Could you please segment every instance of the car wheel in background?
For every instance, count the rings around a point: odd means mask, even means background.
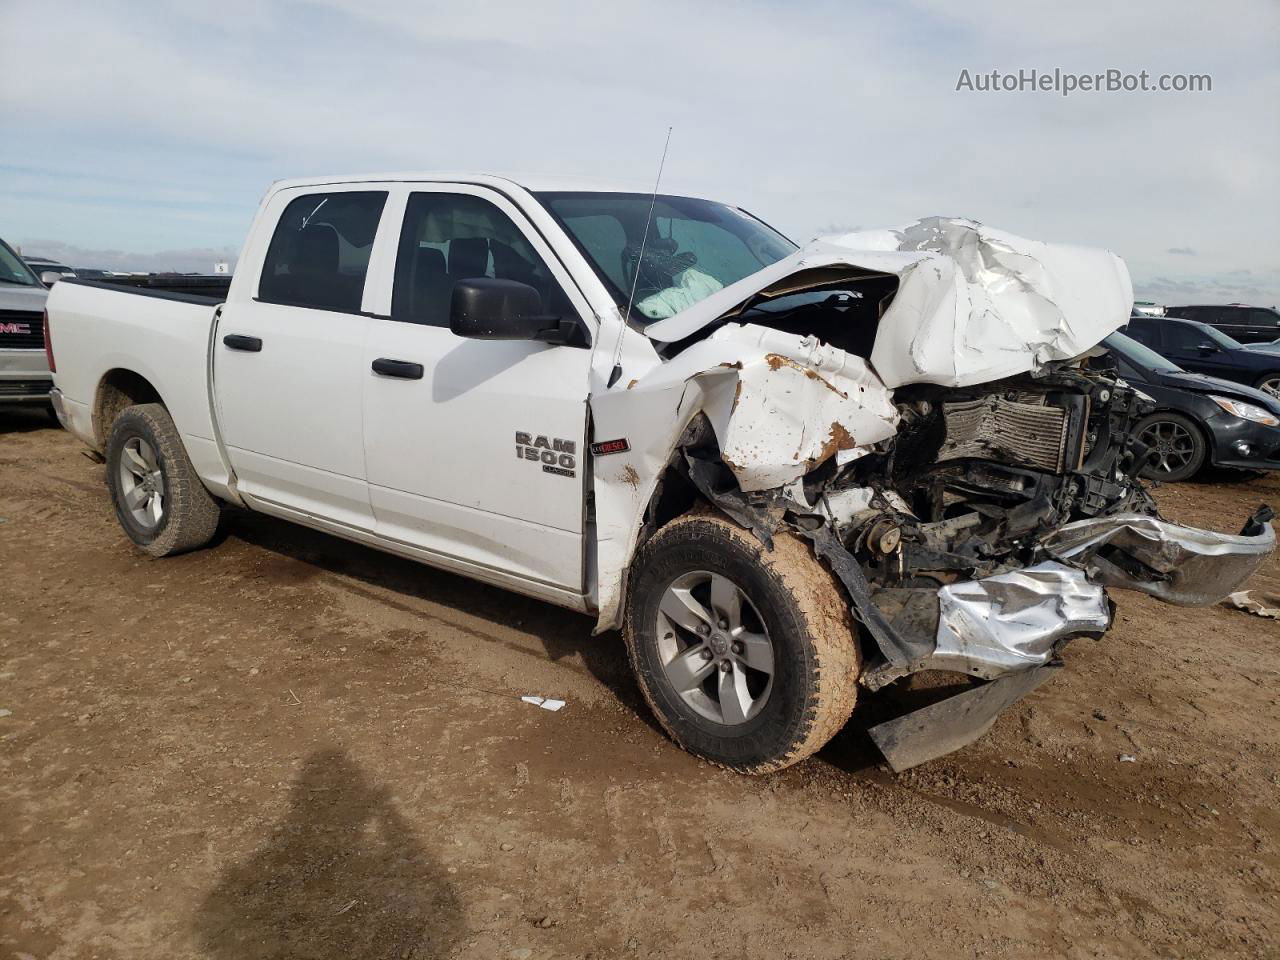
[[[846,722],[855,704],[860,655],[847,603],[832,574],[816,558],[808,543],[788,533],[775,534],[772,550],[723,516],[702,512],[688,514],[663,527],[643,546],[632,568],[624,629],[629,656],[643,694],[663,728],[687,751],[744,774],[769,772],[793,764],[819,750]]]
[[[155,403],[126,407],[112,424],[106,451],[106,478],[119,523],[132,541],[152,556],[161,557],[205,546],[215,535],[220,515],[218,503],[205,489],[188,457],[172,419],[162,405]]]
[[[1203,433],[1191,419],[1173,412],[1161,411],[1143,418],[1135,427],[1134,435],[1152,451],[1151,461],[1142,469],[1142,475],[1149,479],[1167,482],[1180,482],[1188,479],[1201,470],[1207,459],[1207,446]]]
[[[1280,398],[1280,373],[1271,373],[1264,376],[1257,381],[1255,385],[1256,388],[1263,391],[1276,398]]]

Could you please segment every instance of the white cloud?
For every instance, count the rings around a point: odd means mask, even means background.
[[[1272,50],[1280,18],[1275,0],[1205,5],[1090,0],[1076,4],[916,1],[912,3],[644,3],[426,3],[410,0],[191,3],[165,9],[101,0],[93,5],[9,0],[0,9],[0,108],[10,135],[0,154],[0,233],[19,241],[43,236],[90,248],[169,249],[238,245],[260,194],[272,179],[317,173],[404,168],[519,169],[651,181],[667,125],[674,125],[666,187],[740,202],[801,241],[833,223],[898,224],[928,214],[970,215],[1024,235],[1111,247],[1129,260],[1138,284],[1184,277],[1190,258],[1169,251],[1194,248],[1197,278],[1251,269],[1268,303],[1280,298],[1270,266],[1280,260],[1280,183],[1273,173],[1280,150],[1280,69]],[[1212,73],[1210,94],[983,94],[954,92],[960,69],[1015,71],[1022,67]],[[56,23],[57,29],[16,29],[15,24]]]

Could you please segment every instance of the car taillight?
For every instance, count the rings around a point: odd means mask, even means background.
[[[43,313],[43,334],[44,348],[49,369],[51,373],[56,373],[56,364],[51,339],[49,315],[46,309]]]

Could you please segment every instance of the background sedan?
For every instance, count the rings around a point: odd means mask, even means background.
[[[1242,344],[1209,324],[1169,317],[1135,317],[1131,318],[1124,332],[1132,338],[1174,362],[1177,367],[1260,389],[1280,398],[1280,345],[1268,343]]]
[[[1148,478],[1170,482],[1188,480],[1207,464],[1237,469],[1262,470],[1280,469],[1280,400],[1261,391],[1220,379],[1189,372],[1123,333],[1113,333],[1104,342],[1124,379],[1154,400],[1158,408],[1135,426],[1135,435],[1155,453],[1144,473]]]

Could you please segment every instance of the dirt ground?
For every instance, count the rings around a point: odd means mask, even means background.
[[[101,468],[40,414],[0,412],[0,959],[38,958],[564,958],[1280,957],[1280,624],[1224,608],[1185,609],[1118,592],[1118,623],[1104,641],[1073,644],[1064,673],[1005,714],[986,738],[959,753],[897,777],[880,767],[864,727],[884,706],[866,697],[850,725],[819,756],[770,778],[742,778],[702,763],[669,744],[644,710],[616,636],[592,638],[588,619],[256,515],[231,513],[214,548],[157,562],[135,551],[115,525]],[[1234,533],[1261,500],[1280,505],[1280,477],[1168,487],[1157,494],[1169,517]],[[558,714],[520,702],[523,693],[564,698]],[[1280,562],[1273,561],[1252,585],[1280,592]]]

